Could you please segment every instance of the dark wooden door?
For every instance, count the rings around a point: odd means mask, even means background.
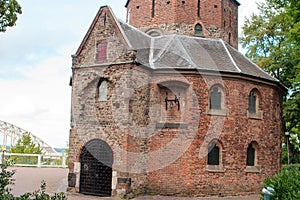
[[[113,154],[111,149],[108,144],[101,140],[92,140],[85,145],[82,151],[80,158],[81,163],[80,182],[80,193],[93,195],[100,196],[111,196],[112,169],[113,159]]]

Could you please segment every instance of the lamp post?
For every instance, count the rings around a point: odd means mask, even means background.
[[[288,166],[290,164],[289,151],[289,132],[285,132],[286,139],[287,147],[288,163]]]

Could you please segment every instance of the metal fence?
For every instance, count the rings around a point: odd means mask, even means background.
[[[67,156],[63,155],[55,154],[29,154],[9,153],[1,153],[0,156],[0,165],[3,161],[3,159],[9,159],[13,161],[14,162],[14,166],[29,167],[52,167],[63,168],[67,168]]]

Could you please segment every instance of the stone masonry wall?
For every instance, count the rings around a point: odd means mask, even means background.
[[[128,15],[130,24],[145,31],[155,28],[158,28],[164,34],[179,34],[194,35],[195,29],[195,25],[198,23],[202,24],[204,37],[215,38],[220,38],[227,42],[237,49],[238,46],[238,7],[236,3],[231,0],[215,1],[200,1],[200,18],[198,15],[198,0],[182,1],[174,0],[170,1],[168,0],[156,2],[155,7],[155,14],[152,18],[152,1],[148,0],[131,0],[127,7],[127,12],[131,12]]]

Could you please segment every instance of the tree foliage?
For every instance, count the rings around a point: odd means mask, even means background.
[[[265,3],[258,4],[259,14],[253,14],[250,18],[246,19],[243,29],[243,35],[240,40],[243,47],[248,50],[246,55],[261,67],[284,84],[289,90],[284,98],[283,109],[283,116],[285,129],[291,136],[293,154],[300,152],[299,142],[300,134],[300,33],[300,0],[265,0]]]
[[[22,135],[22,138],[17,141],[17,145],[16,146],[11,148],[11,152],[14,153],[34,154],[41,154],[42,152],[42,150],[39,144],[36,144],[33,142],[29,133]]]
[[[0,32],[5,32],[7,27],[11,27],[14,26],[17,20],[17,14],[22,14],[22,10],[21,7],[16,0],[0,0]]]
[[[273,195],[271,199],[276,200],[299,200],[300,198],[300,189],[299,191],[300,185],[300,175],[299,166],[292,166],[287,168],[283,168],[279,173],[272,177],[266,179],[265,182],[265,186],[272,187],[275,191],[274,196]]]

